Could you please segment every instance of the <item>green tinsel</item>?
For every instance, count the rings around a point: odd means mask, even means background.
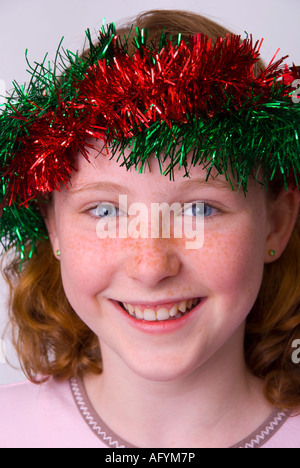
[[[86,31],[87,53],[61,51],[61,42],[52,68],[46,59],[33,67],[28,63],[31,79],[27,86],[21,86],[14,82],[14,88],[0,116],[0,226],[2,242],[5,249],[14,246],[24,260],[28,252],[32,254],[39,239],[48,239],[47,230],[39,210],[38,201],[43,199],[43,194],[58,189],[60,182],[67,183],[75,155],[79,150],[88,152],[84,143],[91,133],[81,133],[85,127],[97,138],[101,138],[99,127],[103,125],[101,113],[106,103],[98,104],[96,98],[101,97],[101,87],[97,81],[102,73],[107,81],[112,80],[110,86],[113,93],[120,87],[120,97],[116,105],[109,108],[111,96],[107,96],[107,114],[117,119],[107,123],[105,139],[113,157],[120,153],[116,162],[123,158],[122,166],[138,168],[142,172],[150,157],[157,157],[162,174],[174,179],[174,167],[184,168],[184,177],[189,175],[187,156],[192,155],[191,165],[203,164],[209,177],[213,168],[225,176],[231,186],[238,185],[246,194],[248,181],[262,170],[265,188],[275,178],[279,178],[286,189],[291,182],[299,188],[300,160],[300,105],[293,104],[287,91],[289,87],[277,81],[283,74],[280,70],[281,61],[269,67],[269,85],[267,100],[263,94],[265,90],[263,80],[260,94],[256,89],[256,84],[246,89],[244,98],[237,105],[235,88],[240,83],[229,78],[228,82],[233,82],[233,88],[220,84],[215,87],[215,95],[207,98],[208,107],[202,113],[200,105],[197,115],[187,113],[179,119],[155,117],[156,107],[152,104],[134,113],[128,111],[135,102],[139,104],[139,85],[134,90],[134,80],[126,80],[128,68],[116,78],[111,73],[116,70],[115,59],[129,67],[131,63],[137,67],[131,78],[139,74],[139,63],[141,77],[145,68],[156,72],[155,80],[160,80],[159,67],[161,58],[156,55],[168,50],[167,64],[175,58],[174,51],[179,51],[183,43],[180,36],[170,44],[163,31],[157,51],[148,41],[147,30],[137,29],[133,42],[136,48],[137,62],[129,62],[127,54],[130,39],[117,37],[113,22],[107,28],[103,28],[96,43],[92,41],[90,31]],[[47,148],[48,140],[61,149],[64,134],[69,138],[65,148],[65,155],[60,155],[63,168],[49,175],[49,189],[36,189],[33,178],[27,180],[29,169],[22,172],[22,164],[13,169],[19,155],[23,155],[25,164],[27,156],[32,158],[32,165],[36,164],[39,154],[29,155],[28,151],[35,150],[36,141],[40,141],[40,152]],[[121,91],[132,83],[131,95],[123,105]],[[162,96],[169,100],[168,80],[161,85]],[[245,41],[245,53],[240,56],[242,68],[250,43]],[[221,65],[226,62],[226,54],[216,55]],[[71,137],[73,129],[68,127],[73,121],[76,138]],[[228,42],[228,59],[233,56]],[[253,51],[253,65],[257,59],[257,53]],[[129,120],[139,115],[139,123]],[[118,122],[123,122],[124,128],[120,131]],[[88,120],[94,112],[96,121]],[[178,110],[174,104],[171,114]],[[125,156],[125,149],[129,149],[129,156]],[[201,99],[195,90],[195,99]],[[216,112],[218,98],[221,103]],[[118,79],[123,80],[122,86],[118,84]],[[226,64],[225,74],[230,72]],[[35,179],[40,182],[38,172]],[[183,59],[178,52],[178,60]],[[224,47],[220,41],[218,47]],[[119,115],[116,110],[120,106]]]

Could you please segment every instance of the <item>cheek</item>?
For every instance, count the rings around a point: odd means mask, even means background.
[[[264,264],[264,256],[265,242],[264,231],[259,229],[250,217],[245,217],[244,219],[230,225],[229,229],[216,229],[205,232],[204,245],[195,255],[190,258],[195,267],[194,274],[197,272],[199,282],[204,284],[212,293],[218,295],[221,300],[226,300],[235,302],[248,303],[252,306],[256,298],[259,291],[262,279]]]
[[[61,253],[61,272],[64,288],[67,296],[74,309],[74,301],[82,302],[93,299],[102,291],[108,288],[116,278],[122,267],[124,254],[131,246],[134,241],[123,239],[99,239],[95,233],[91,232],[87,233],[74,229],[70,230],[63,228],[59,232],[59,237]]]

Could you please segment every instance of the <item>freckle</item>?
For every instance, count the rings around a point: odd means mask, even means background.
[[[134,261],[136,265],[140,265],[141,263],[141,258],[137,256],[135,256]]]

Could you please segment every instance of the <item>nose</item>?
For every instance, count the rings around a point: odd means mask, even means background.
[[[174,250],[167,239],[152,238],[154,239],[139,239],[136,244],[134,251],[130,251],[126,263],[126,270],[128,277],[144,284],[152,288],[159,284],[160,281],[177,275],[180,269],[181,262],[179,253]]]

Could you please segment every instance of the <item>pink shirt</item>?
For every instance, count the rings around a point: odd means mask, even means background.
[[[27,381],[0,387],[0,448],[128,448],[133,447],[112,432],[104,423],[94,409],[80,380],[72,379],[68,382],[59,383],[50,378],[46,383],[37,386]],[[300,416],[290,417],[284,412],[275,411],[257,430],[248,437],[234,446],[244,448],[300,448]]]

